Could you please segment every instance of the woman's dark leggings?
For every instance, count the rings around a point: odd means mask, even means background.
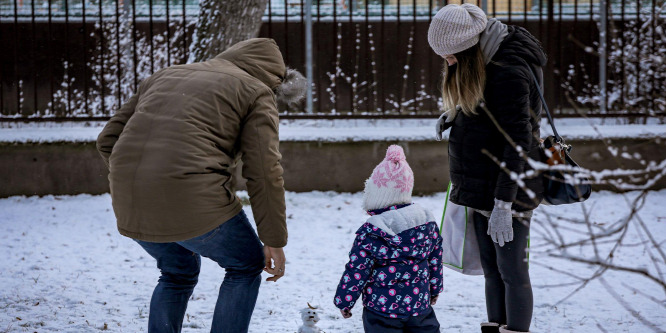
[[[479,247],[482,267],[484,272],[486,303],[488,318],[489,322],[505,324],[509,330],[528,333],[531,321],[533,309],[533,296],[529,277],[527,252],[529,236],[529,228],[530,218],[513,218],[514,239],[502,247],[492,241],[491,237],[487,235],[488,223],[488,218],[475,211],[473,215],[473,219]]]

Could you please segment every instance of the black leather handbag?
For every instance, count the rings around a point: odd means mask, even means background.
[[[542,162],[546,163],[551,166],[558,165],[566,165],[571,166],[570,170],[557,170],[549,169],[543,173],[544,195],[544,200],[547,204],[556,205],[575,203],[584,201],[590,197],[592,189],[589,178],[579,176],[579,165],[570,157],[571,146],[565,143],[563,138],[558,133],[555,127],[552,116],[549,111],[542,93],[541,88],[534,73],[530,70],[536,86],[554,135],[548,137],[542,141],[541,150]]]

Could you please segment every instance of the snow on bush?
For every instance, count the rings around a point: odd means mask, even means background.
[[[666,23],[662,14],[666,8],[666,4],[662,4],[653,15],[651,6],[643,8],[638,15],[638,19],[627,22],[610,22],[609,27],[610,38],[608,43],[607,92],[607,110],[612,111],[622,111],[652,115],[666,112],[666,99],[662,93],[666,88],[666,60],[664,56],[666,52]],[[580,64],[578,69],[572,64],[569,69],[563,87],[576,102],[591,107],[598,107],[603,97],[598,83],[594,83],[584,65]],[[587,46],[585,52],[597,55],[594,48]],[[581,88],[575,89],[576,81],[584,83]],[[600,46],[595,41],[595,47]]]
[[[85,116],[107,116],[111,114],[125,101],[131,97],[139,83],[157,70],[179,63],[185,58],[182,45],[184,36],[182,17],[181,21],[175,20],[171,22],[169,31],[151,36],[141,32],[133,26],[130,13],[122,11],[118,21],[108,20],[101,24],[97,21],[95,30],[89,35],[93,38],[101,38],[104,43],[104,51],[93,57],[87,65],[91,74],[91,82],[93,86],[88,92],[87,97],[84,91],[72,87],[75,79],[69,78],[68,63],[64,62],[65,74],[59,89],[54,94],[54,104],[50,103],[45,111],[37,111],[34,116],[39,117],[60,116],[65,115],[70,117]],[[189,28],[195,22],[186,20],[185,25]]]

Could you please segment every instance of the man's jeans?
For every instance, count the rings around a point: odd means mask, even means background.
[[[180,332],[188,301],[197,283],[202,255],[216,262],[227,271],[220,289],[213,317],[211,332],[247,332],[251,316],[254,309],[261,280],[261,275],[264,265],[263,247],[243,211],[239,214],[206,234],[182,242],[164,243],[155,243],[136,240],[149,254],[157,260],[157,266],[162,272],[152,296],[149,315],[149,333]]]

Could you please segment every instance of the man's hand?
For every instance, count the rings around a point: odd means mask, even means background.
[[[346,309],[342,309],[340,310],[342,317],[343,315],[343,318],[347,319],[351,317],[352,317],[352,312],[351,314],[350,310]]]
[[[437,296],[432,296],[430,299],[430,305],[435,305],[438,299],[439,295],[435,295]]]
[[[264,246],[265,265],[264,270],[270,274],[273,274],[273,276],[266,279],[266,281],[271,281],[275,282],[282,277],[285,273],[285,268],[286,260],[285,255],[282,248],[275,248],[267,246]]]

